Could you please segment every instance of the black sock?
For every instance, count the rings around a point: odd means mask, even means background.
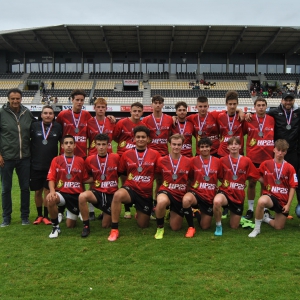
[[[164,217],[162,218],[156,218],[157,226],[159,228],[163,228],[164,226]]]
[[[58,226],[59,225],[58,218],[58,217],[54,219],[51,219],[51,221],[53,225],[54,226]]]
[[[65,206],[58,206],[58,212],[62,214],[64,214],[65,208],[67,206],[63,205]]]
[[[90,226],[89,221],[89,219],[85,221],[83,219],[83,224],[85,228],[85,226],[89,227]]]
[[[125,212],[130,212],[130,207],[132,206],[129,204],[124,204]]]
[[[114,223],[115,222],[112,222],[111,227],[111,229],[118,229],[118,222]]]
[[[44,206],[44,217],[47,218],[48,218],[48,208]]]
[[[194,227],[193,219],[193,215],[191,207],[187,208],[183,208],[184,215],[187,221],[189,227]]]
[[[153,199],[153,207],[154,209],[157,205],[157,200],[155,199]]]
[[[201,214],[199,210],[198,210],[194,212],[194,216],[197,220],[200,226],[201,218]]]
[[[42,206],[38,207],[36,207],[38,216],[43,216],[42,211]]]

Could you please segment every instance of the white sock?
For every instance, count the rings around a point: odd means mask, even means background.
[[[253,211],[254,209],[254,200],[248,200],[248,210],[249,210]]]
[[[89,208],[89,212],[94,212],[94,206],[90,203],[88,203]]]
[[[255,219],[255,228],[253,228],[260,231],[261,223],[262,223],[262,219],[258,220],[259,219]]]
[[[216,226],[221,226],[221,224],[222,226],[221,221],[217,222],[216,221]]]
[[[269,224],[272,219],[268,217],[264,217],[263,219],[263,223],[264,221],[265,223]]]

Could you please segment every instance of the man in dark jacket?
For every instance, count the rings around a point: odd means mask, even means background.
[[[292,92],[286,92],[282,97],[281,104],[277,108],[269,110],[268,114],[273,117],[275,121],[274,136],[274,141],[280,139],[284,139],[288,142],[289,146],[287,153],[284,158],[285,160],[293,166],[298,174],[298,179],[300,174],[299,169],[299,147],[300,141],[299,137],[300,123],[300,111],[297,104],[295,104],[295,96]],[[300,189],[299,186],[296,190],[297,199],[300,204]]]
[[[11,193],[13,172],[15,168],[18,177],[21,194],[21,213],[22,225],[29,225],[30,223],[28,219],[29,215],[30,199],[29,185],[30,171],[30,130],[31,124],[35,119],[29,110],[21,104],[22,98],[22,92],[18,89],[15,88],[8,91],[8,101],[0,110],[0,165],[1,171],[3,220],[1,227],[10,226],[12,209],[12,200]]]

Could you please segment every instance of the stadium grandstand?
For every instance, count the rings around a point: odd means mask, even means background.
[[[150,105],[152,96],[156,94],[162,95],[170,112],[178,100],[186,101],[189,106],[193,106],[197,97],[201,95],[207,96],[211,106],[224,106],[224,97],[227,90],[233,89],[239,91],[239,105],[251,110],[257,96],[261,95],[267,98],[269,107],[277,106],[282,93],[289,90],[296,94],[296,102],[300,104],[299,88],[300,68],[300,29],[291,27],[251,26],[157,25],[60,25],[45,27],[4,31],[0,31],[0,103],[7,102],[6,93],[10,88],[17,87],[23,91],[23,103],[39,110],[45,99],[58,99],[57,107],[67,108],[70,103],[69,95],[74,88],[84,89],[86,93],[85,106],[91,106],[95,97],[104,97],[112,107],[111,111],[122,112],[122,106],[127,106],[136,101],[141,101],[145,106]]]

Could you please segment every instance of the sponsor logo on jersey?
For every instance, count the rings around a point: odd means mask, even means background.
[[[61,180],[60,179],[57,183],[57,188],[61,188],[64,184],[65,183]]]
[[[163,183],[163,186],[168,187],[169,183],[165,180]]]
[[[256,145],[257,141],[256,139],[252,138],[249,143],[249,147],[250,146],[252,147]]]
[[[206,183],[202,182],[204,183],[200,183],[199,187],[200,189],[215,190],[216,188],[216,184]]]
[[[80,188],[81,184],[80,186],[80,182],[64,182],[64,187],[67,188]]]
[[[230,185],[230,182],[227,180],[223,180],[225,181],[221,184],[226,188]]]
[[[152,141],[151,142],[155,144],[167,144],[167,139],[152,139]]]
[[[294,182],[298,182],[297,175],[295,174],[293,174]]]
[[[274,146],[274,141],[272,140],[258,140],[257,142],[257,146]]]
[[[190,144],[183,144],[182,149],[191,149],[192,147],[192,145]]]
[[[86,142],[86,136],[74,136],[75,142]]]
[[[135,145],[133,144],[127,144],[126,147],[126,149],[131,149],[135,147]]]
[[[175,190],[179,190],[183,191],[186,190],[186,186],[188,185],[184,184],[179,184],[169,183],[169,184],[168,188],[171,189]]]
[[[134,176],[131,180],[132,180],[136,182],[140,182],[147,183],[151,181],[151,176],[143,176],[138,175]],[[130,181],[129,177],[128,178]]]
[[[195,189],[197,189],[199,186],[199,182],[198,181],[194,181],[196,182],[191,186]]]
[[[266,190],[269,191],[271,190],[271,186],[269,184],[266,186]]]
[[[101,184],[101,188],[117,187],[118,185],[117,181],[102,181]]]
[[[96,180],[94,182],[95,187],[99,187],[100,185],[100,181]]]
[[[123,142],[119,143],[119,147],[123,148],[126,144],[126,141],[121,141]]]
[[[275,186],[272,186],[271,188],[271,192],[275,193],[284,194],[288,194],[288,188],[279,187]]]
[[[91,146],[90,144],[90,148],[94,148],[95,146],[95,141],[92,141]]]
[[[230,188],[238,190],[244,190],[245,186],[246,185],[238,183],[232,182],[230,182]]]

